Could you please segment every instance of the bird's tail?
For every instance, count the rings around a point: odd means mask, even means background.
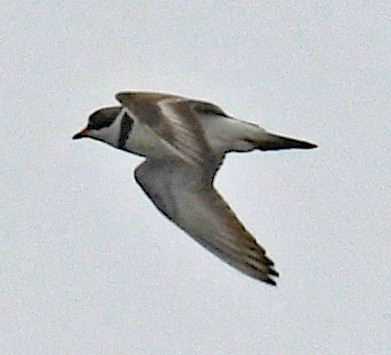
[[[221,139],[226,145],[226,152],[234,151],[239,152],[248,152],[256,149],[264,151],[270,150],[293,149],[310,149],[318,147],[315,144],[267,132],[266,130],[254,124],[241,121],[234,119],[227,119],[223,122],[225,125],[221,131]]]
[[[254,142],[256,149],[264,151],[270,150],[293,149],[312,149],[318,147],[315,144],[308,142],[291,138],[270,133],[266,132],[262,133],[262,138]]]

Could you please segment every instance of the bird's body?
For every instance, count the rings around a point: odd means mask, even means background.
[[[273,263],[265,254],[265,250],[259,246],[218,193],[213,186],[213,179],[224,158],[226,153],[233,151],[244,152],[256,149],[267,150],[298,148],[309,149],[317,146],[309,143],[269,133],[257,125],[238,120],[229,116],[219,107],[213,104],[169,94],[133,92],[116,94],[116,98],[123,106],[102,108],[91,115],[86,129],[73,137],[75,138],[90,137],[107,143],[119,149],[146,157],[146,161],[135,170],[136,180],[162,213],[184,230],[206,248],[231,265],[248,275],[274,285],[276,283],[271,277],[279,275],[273,268]]]

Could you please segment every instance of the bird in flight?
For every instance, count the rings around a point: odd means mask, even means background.
[[[87,137],[104,142],[117,148],[146,158],[135,170],[135,178],[137,182],[160,211],[204,247],[233,267],[253,278],[276,286],[275,278],[279,275],[264,248],[259,245],[214,187],[213,180],[227,152],[247,152],[255,150],[265,151],[296,148],[301,149],[315,149],[315,144],[270,133],[257,125],[239,120],[230,116],[219,107],[211,103],[170,94],[149,92],[121,92],[115,96],[121,105],[102,108],[91,114],[86,128],[74,135],[73,140]]]

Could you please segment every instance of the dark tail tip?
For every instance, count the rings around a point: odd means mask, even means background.
[[[265,151],[270,150],[295,149],[310,149],[317,148],[317,145],[312,143],[283,136],[272,134],[268,134],[266,139],[259,144],[258,149]]]
[[[300,141],[301,144],[296,148],[305,149],[313,149],[318,147],[318,145],[308,142]]]

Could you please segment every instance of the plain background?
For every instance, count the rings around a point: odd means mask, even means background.
[[[3,1],[0,9],[1,113],[0,353],[139,354],[155,353],[232,354],[385,354],[391,352],[390,208],[391,10],[387,1],[248,1],[105,1]],[[204,250],[158,212],[133,180],[133,171],[142,159],[90,140],[72,141],[71,136],[85,126],[89,114],[99,107],[115,104],[114,93],[123,90],[150,90],[171,92],[215,102],[235,117],[257,123],[271,131],[318,143],[318,150],[239,154],[229,155],[216,180],[216,186],[274,260],[281,276],[275,288],[245,277]]]

